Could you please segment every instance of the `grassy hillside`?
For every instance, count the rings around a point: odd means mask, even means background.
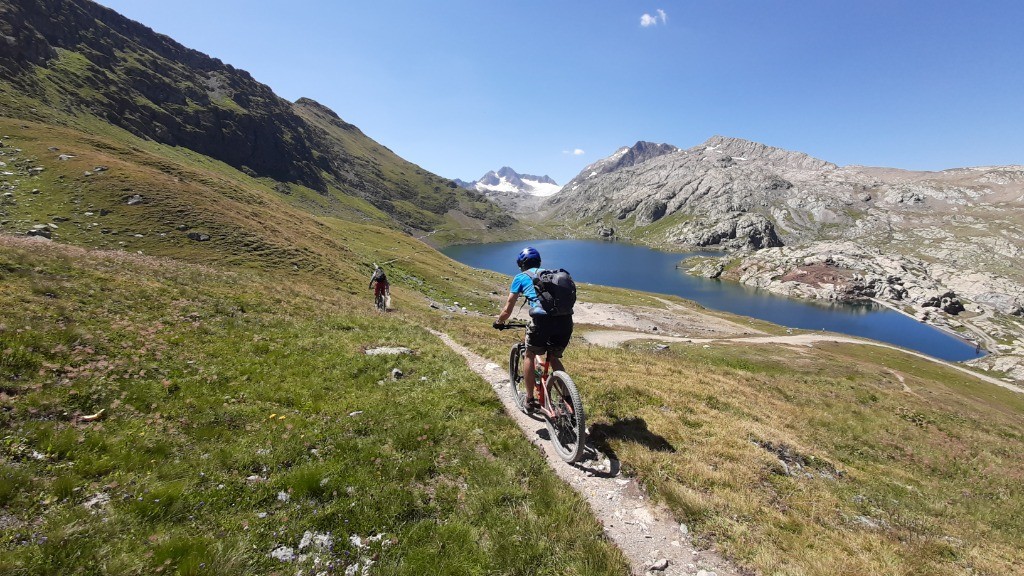
[[[1024,555],[1018,543],[1024,538],[1024,495],[1019,488],[1024,466],[1019,454],[1024,435],[1024,397],[915,357],[865,346],[826,344],[798,348],[761,345],[676,344],[663,351],[641,341],[620,350],[574,345],[565,358],[587,402],[591,434],[620,459],[626,473],[636,476],[708,545],[715,545],[749,569],[762,574],[1020,574],[1024,568]],[[503,357],[507,343],[495,343],[482,327],[460,325],[448,328],[466,345],[491,358]]]
[[[118,248],[123,252],[92,252],[5,238],[0,283],[11,306],[0,333],[4,421],[2,505],[3,568],[14,573],[46,573],[51,564],[81,574],[103,557],[110,573],[251,573],[282,567],[270,552],[331,531],[332,551],[303,550],[307,557],[341,565],[376,556],[378,573],[415,573],[440,560],[449,572],[558,573],[622,573],[623,563],[567,487],[551,480],[534,453],[501,413],[488,388],[422,327],[441,329],[500,363],[511,340],[489,329],[489,319],[430,307],[432,301],[494,314],[507,278],[455,264],[417,240],[368,222],[312,217],[289,203],[234,202],[230,194],[253,193],[213,179],[221,164],[176,173],[179,178],[209,177],[198,198],[218,198],[185,215],[206,217],[234,233],[197,243],[163,220],[190,205],[153,183],[167,177],[156,154],[116,148],[63,173],[66,160],[18,183],[5,228],[67,215],[52,232],[58,241]],[[890,574],[1019,573],[1022,463],[1015,456],[1024,432],[1020,397],[901,354],[846,346],[791,348],[676,345],[660,353],[641,343],[616,351],[575,343],[566,357],[591,413],[591,432],[698,536],[757,573],[877,572]],[[397,310],[382,317],[371,314],[365,283],[371,262],[389,261]],[[109,197],[114,224],[135,233],[129,208],[168,232],[111,235],[88,226],[86,198],[97,208]],[[657,305],[657,301],[620,290],[586,287],[580,296],[593,301]],[[363,348],[406,345],[417,353],[387,360],[360,354]],[[143,175],[118,187],[93,184],[130,168]],[[111,169],[77,180],[77,170],[102,158]],[[266,250],[246,250],[243,232],[261,231]],[[68,196],[30,193],[46,177]],[[52,155],[47,142],[25,138],[21,144]],[[107,419],[87,424],[80,417],[102,409]],[[385,534],[367,550],[352,544],[378,534]],[[437,560],[433,540],[456,552]],[[161,200],[127,205],[138,192]],[[115,159],[130,152],[133,161],[115,169]],[[522,544],[521,554],[499,547],[512,541]],[[398,367],[406,377],[389,382],[390,369]]]
[[[256,267],[339,278],[371,265],[375,258],[387,259],[387,251],[364,252],[346,237],[346,230],[366,230],[366,225],[395,226],[391,216],[364,200],[343,194],[323,195],[302,187],[250,176],[195,152],[142,140],[109,127],[110,135],[91,135],[73,129],[0,117],[0,151],[10,176],[0,176],[0,182],[10,196],[0,197],[0,231],[24,234],[36,226],[49,226],[53,239],[83,246],[118,249]],[[454,225],[433,236],[464,242],[483,233],[483,229],[458,227]],[[387,234],[388,242],[422,244],[410,236]]]
[[[0,33],[7,39],[0,47],[0,116],[72,129],[94,136],[152,151],[151,142],[172,150],[187,150],[262,181],[279,195],[300,195],[317,214],[345,217],[354,213],[409,232],[434,233],[448,241],[479,237],[485,230],[514,235],[514,219],[497,206],[443,178],[402,159],[320,104],[305,98],[293,103],[283,99],[245,72],[186,47],[89,0],[0,0]]]
[[[491,389],[435,338],[398,312],[380,316],[328,285],[299,284],[251,274],[115,252],[91,252],[0,236],[0,280],[7,305],[0,329],[0,572],[7,574],[247,574],[299,568],[344,572],[346,567],[373,565],[372,573],[624,574],[622,556],[607,543],[583,502],[558,481],[504,413]],[[368,356],[363,351],[380,346],[406,346],[412,355]],[[291,565],[274,558],[285,546],[301,557]],[[101,410],[104,417],[91,422],[82,417]],[[395,301],[404,307],[406,292],[399,290]]]
[[[623,574],[629,571],[579,497],[558,481],[502,411],[490,388],[426,329],[440,329],[500,363],[512,339],[488,328],[509,279],[452,262],[427,244],[503,239],[529,233],[491,204],[399,158],[314,101],[258,103],[274,95],[243,73],[71,0],[0,0],[5,16],[13,6],[34,10],[50,39],[0,18],[0,32],[13,37],[0,50],[34,46],[36,53],[0,61],[0,332],[0,574],[238,574],[360,570],[388,574]],[[585,397],[593,436],[706,544],[717,547],[754,574],[1019,574],[1024,572],[1024,497],[1021,492],[1024,399],[898,352],[830,344],[810,348],[680,344],[659,352],[643,342],[610,351],[576,340],[565,359]],[[205,155],[158,131],[153,122],[175,135],[239,134],[256,125],[277,137],[252,166],[220,149]],[[372,312],[366,284],[374,262],[387,264],[396,309],[383,315]],[[586,286],[581,300],[661,306],[647,294]],[[381,346],[407,346],[412,354],[370,357],[364,351]],[[107,30],[104,43],[70,26],[75,23]],[[155,85],[183,98],[150,98]],[[109,117],[125,99],[129,115]]]

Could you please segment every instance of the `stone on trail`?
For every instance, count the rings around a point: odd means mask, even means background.
[[[401,370],[397,368],[393,368],[391,372],[391,377],[393,380],[397,380],[401,379],[404,375],[404,374]]]
[[[500,366],[494,363],[489,363],[485,365],[484,369],[487,371],[492,371],[499,370]]]
[[[653,571],[662,571],[666,570],[669,564],[669,560],[662,558],[651,565],[649,569]]]

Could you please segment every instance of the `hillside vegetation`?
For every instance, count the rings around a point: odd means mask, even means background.
[[[500,364],[513,338],[489,329],[510,279],[454,263],[427,244],[520,238],[527,230],[487,201],[401,159],[313,100],[285,103],[245,73],[175,43],[90,2],[66,0],[0,0],[0,72],[0,574],[425,574],[627,574],[629,568],[580,497],[555,476],[502,410],[490,387],[428,330],[440,330]],[[1024,398],[909,354],[851,345],[757,346],[635,343],[611,350],[575,338],[565,361],[583,393],[594,441],[690,530],[699,543],[721,550],[741,568],[757,574],[1019,574],[1024,572],[1024,467],[1018,453],[1024,434]],[[580,300],[669,311],[663,300],[623,290],[581,285]],[[376,314],[366,284],[374,263],[384,263],[393,286],[393,310]],[[403,347],[410,353],[368,355],[378,347]],[[699,306],[673,299],[698,315]]]
[[[309,99],[288,102],[241,70],[193,50],[97,4],[84,0],[0,0],[0,30],[7,39],[0,47],[0,116],[36,121],[124,141],[128,135],[173,149],[193,151],[251,176],[267,180],[277,195],[313,194],[320,212],[329,215],[358,215],[409,231],[434,232],[449,240],[477,236],[482,230],[507,228],[515,222],[503,210],[447,179],[430,173],[394,154],[324,107]]]
[[[283,547],[293,550],[297,566],[341,573],[350,566],[373,566],[373,573],[416,574],[437,570],[448,573],[624,573],[621,555],[600,538],[600,529],[576,495],[562,486],[505,415],[492,393],[440,342],[397,312],[383,316],[353,310],[353,299],[333,288],[280,282],[249,274],[115,252],[91,252],[0,237],[0,280],[7,305],[0,331],[0,370],[3,441],[0,447],[0,572],[7,574],[232,574],[269,573],[282,567]],[[410,355],[368,356],[363,351],[380,346],[407,346]],[[91,422],[82,417],[102,410],[103,418]]]

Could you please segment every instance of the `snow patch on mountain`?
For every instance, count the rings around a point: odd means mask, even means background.
[[[467,183],[456,179],[456,183],[465,188],[485,193],[518,193],[544,197],[554,195],[562,188],[555,181],[548,176],[537,176],[525,174],[520,174],[508,167],[503,167],[498,172],[490,171],[478,180]]]

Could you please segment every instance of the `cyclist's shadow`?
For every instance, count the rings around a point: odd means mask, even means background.
[[[603,423],[594,424],[589,427],[584,457],[572,465],[593,476],[609,478],[618,476],[621,466],[620,462],[609,441],[614,439],[638,443],[653,451],[666,452],[675,452],[675,448],[663,437],[650,431],[642,418],[634,418],[618,419],[609,424]],[[550,441],[550,435],[546,427],[536,430],[541,439]]]
[[[606,477],[613,477],[618,475],[620,468],[620,462],[611,444],[612,439],[640,444],[650,450],[658,452],[675,452],[675,448],[663,437],[654,433],[649,430],[645,421],[639,417],[617,419],[610,423],[595,423],[590,426],[586,445],[587,457],[576,465],[597,476]],[[602,465],[603,456],[608,459],[610,465],[607,470]]]

